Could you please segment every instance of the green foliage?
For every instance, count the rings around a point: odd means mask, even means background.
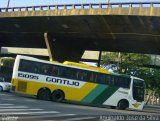
[[[3,74],[1,73],[5,74],[12,73],[14,63],[15,59],[13,58],[0,58],[0,73]]]
[[[117,64],[118,68],[116,71],[116,72],[126,74],[131,75],[142,78],[147,82],[147,88],[151,90],[153,90],[157,92],[160,92],[160,70],[158,69],[152,69],[144,67],[144,65],[146,65],[150,63],[151,61],[151,57],[148,55],[143,54],[125,53],[118,53],[108,52],[110,53],[105,53],[102,57],[102,63],[103,65],[107,65],[113,63]]]
[[[14,58],[1,58],[0,61],[1,66],[9,67],[12,68],[15,60]]]
[[[101,64],[104,65],[110,64],[116,62],[117,62],[118,57],[118,53],[108,52],[106,53],[103,55],[102,54],[102,59]]]
[[[148,79],[147,77],[146,79],[149,85],[148,84],[148,88],[157,92],[159,92],[160,95],[160,70],[156,69],[152,69],[148,75]]]

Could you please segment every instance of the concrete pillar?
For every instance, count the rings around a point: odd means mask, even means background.
[[[54,56],[53,51],[53,43],[51,41],[51,36],[50,38],[48,33],[44,33],[44,37],[46,45],[48,50],[49,56],[49,60],[52,61],[53,61],[53,54]]]
[[[62,62],[68,60],[66,61],[70,61],[79,62],[80,61],[84,51],[84,49],[80,49],[79,45],[74,45],[73,47],[72,42],[74,41],[65,40],[67,41],[62,40],[58,40],[48,33],[44,33],[44,37],[46,45],[48,50],[50,61],[54,61],[52,60]],[[76,41],[75,39],[74,43]]]
[[[98,62],[97,66],[100,67],[101,58],[102,54],[102,51],[100,51],[99,54]]]

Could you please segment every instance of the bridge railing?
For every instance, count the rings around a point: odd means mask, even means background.
[[[160,2],[124,2],[122,3],[100,3],[84,4],[74,4],[58,5],[49,5],[37,6],[33,6],[17,7],[12,7],[4,8],[0,8],[0,12],[8,12],[23,11],[38,11],[42,10],[40,11],[49,10],[54,10],[69,9],[85,9],[96,8],[94,9],[99,8],[107,8],[111,7],[109,8],[122,7],[160,7]]]

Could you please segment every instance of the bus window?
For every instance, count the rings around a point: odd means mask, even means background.
[[[75,69],[66,67],[58,66],[58,69],[59,73],[58,71],[59,75],[58,76],[60,77],[73,79],[77,79],[76,76],[76,71],[78,70]]]
[[[105,74],[102,74],[98,73],[97,76],[97,81],[95,82],[102,84],[106,84],[106,81]]]
[[[65,78],[67,78],[67,70],[68,72],[67,68],[59,66],[59,76]]]
[[[35,73],[39,73],[39,66],[35,65],[33,66],[32,67],[32,68],[30,72]]]
[[[130,82],[131,82],[129,78],[121,77],[115,77],[115,86],[126,88],[130,88]]]
[[[97,76],[98,75],[94,72],[91,72],[89,80],[91,82],[96,82]]]
[[[108,74],[107,73],[105,78],[106,80],[106,84],[110,85],[111,76]]]
[[[120,86],[121,84],[121,83],[120,79],[116,76],[114,76],[114,85],[116,86]]]
[[[77,79],[80,80],[84,80],[85,73],[83,71],[79,70],[77,72]]]
[[[67,77],[73,79],[77,79],[76,75],[77,69],[71,68],[67,68],[67,72],[66,73]]]
[[[56,76],[60,75],[59,74],[59,70],[58,67],[54,65],[52,68],[51,73],[51,75]]]
[[[30,72],[30,68],[33,67],[28,65],[30,65],[29,61],[24,60],[20,60],[19,69],[17,70],[22,71]]]
[[[121,78],[123,79],[122,82],[124,80],[123,86],[122,87],[126,88],[130,88],[131,79],[129,78]]]
[[[91,73],[92,72],[81,70],[78,69],[76,74],[77,78],[76,76],[77,80],[87,81],[90,81]]]
[[[40,73],[46,75],[50,75],[51,73],[51,68],[49,64],[41,64],[40,67]]]
[[[34,61],[22,60],[20,62],[19,71],[24,71],[32,73],[38,73],[39,71],[39,63],[35,63]]]
[[[114,77],[110,75],[107,75],[106,80],[107,80],[107,84],[110,85],[114,85]]]

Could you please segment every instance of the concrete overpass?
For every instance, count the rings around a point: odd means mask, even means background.
[[[125,52],[145,53],[152,54],[160,54],[160,2],[147,2],[143,3],[116,3],[82,4],[78,4],[39,6],[16,7],[10,8],[0,8],[0,47],[16,47],[39,48],[49,48],[50,57],[56,60],[62,61],[65,60],[71,60],[76,61],[80,59],[85,49],[86,50],[114,51]]]

